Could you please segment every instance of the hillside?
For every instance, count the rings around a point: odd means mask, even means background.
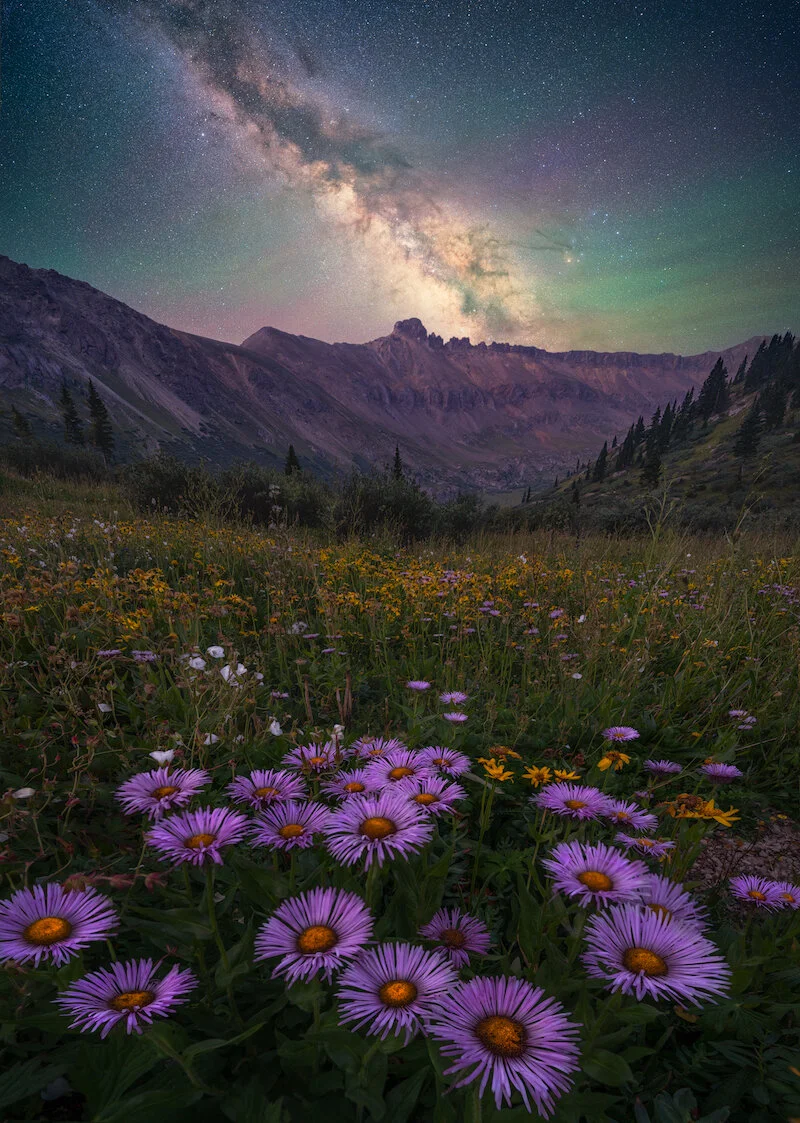
[[[250,458],[267,465],[281,464],[290,441],[305,465],[323,475],[389,462],[397,444],[409,469],[424,486],[441,495],[467,489],[500,492],[529,483],[538,488],[591,453],[608,432],[622,431],[635,419],[701,382],[720,355],[731,369],[758,346],[759,337],[723,351],[693,355],[578,352],[551,353],[536,347],[443,338],[428,333],[418,318],[399,321],[389,335],[364,344],[329,343],[264,327],[238,345],[180,332],[156,322],[85,283],[48,270],[34,270],[0,256],[0,384],[4,417],[0,419],[0,438],[10,440],[12,406],[28,417],[35,438],[59,440],[63,431],[57,401],[65,383],[84,412],[88,380],[94,381],[115,425],[118,458],[123,460],[162,450],[188,461],[219,465]]]
[[[560,516],[572,524],[594,529],[632,529],[646,526],[646,509],[653,510],[665,495],[674,518],[695,530],[735,529],[743,516],[792,530],[800,530],[800,344],[788,333],[776,336],[731,377],[726,370],[703,398],[703,393],[714,380],[711,376],[690,401],[676,402],[667,417],[662,412],[631,427],[627,434],[608,437],[604,466],[602,449],[544,494],[531,501],[531,511],[548,520]]]

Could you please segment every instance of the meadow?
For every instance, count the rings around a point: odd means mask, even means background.
[[[0,700],[3,734],[0,768],[0,1118],[112,1122],[453,1123],[549,1117],[561,1123],[788,1122],[800,1116],[800,892],[794,856],[765,848],[761,868],[701,861],[730,838],[734,855],[795,816],[798,794],[800,559],[790,543],[751,538],[692,539],[659,527],[640,539],[568,538],[555,533],[396,548],[390,538],[333,543],[295,533],[116,510],[112,492],[53,501],[31,491],[8,503],[0,529]]]

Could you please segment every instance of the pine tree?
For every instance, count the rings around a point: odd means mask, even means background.
[[[85,440],[82,423],[67,385],[63,381],[61,391],[60,404],[64,425],[64,431],[65,441],[69,444],[80,446],[85,445]]]
[[[12,405],[12,416],[13,424],[16,436],[22,440],[30,440],[32,433],[30,424],[27,419],[16,407]]]
[[[646,429],[643,418],[641,414],[637,421],[634,431],[634,444],[635,446],[639,445],[646,435]]]
[[[613,436],[611,448],[612,450],[616,449],[618,444],[616,435]]]
[[[777,377],[770,381],[760,395],[760,405],[763,416],[763,425],[766,430],[772,430],[780,427],[784,418],[787,402],[787,389]]]
[[[591,480],[592,470],[591,462],[587,462],[586,466],[585,475],[584,477],[587,482]]]
[[[727,407],[728,401],[727,378],[727,370],[721,358],[718,358],[712,370],[701,388],[697,401],[697,412],[704,422],[708,421],[713,414],[722,412]]]
[[[656,450],[649,455],[645,459],[641,475],[641,479],[644,484],[650,487],[657,487],[660,478],[662,469],[661,458]]]
[[[293,445],[290,443],[284,467],[284,474],[290,477],[293,473],[301,471],[301,466]]]
[[[395,450],[392,474],[395,479],[403,479],[403,465],[400,454],[399,446],[396,446]]]
[[[671,436],[674,422],[674,408],[672,404],[668,404],[663,413],[658,430],[658,445],[661,452],[666,451],[669,446]]]
[[[107,464],[113,460],[114,446],[114,436],[111,422],[106,407],[95,388],[93,382],[89,379],[88,386],[88,395],[91,429],[91,440],[94,445],[102,454]]]
[[[559,485],[559,477],[557,476],[556,475],[554,485],[554,489],[557,489]]]
[[[732,381],[732,384],[738,384],[743,381],[744,381],[747,364],[747,353],[743,358]]]
[[[602,482],[606,474],[608,455],[608,444],[606,440],[595,464],[592,478],[594,482]]]
[[[733,455],[740,460],[738,477],[741,482],[744,460],[756,454],[761,432],[761,413],[759,400],[756,399],[738,431],[733,447]]]

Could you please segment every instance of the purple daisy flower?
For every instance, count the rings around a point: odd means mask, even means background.
[[[376,790],[379,785],[367,768],[358,768],[347,772],[343,771],[338,773],[330,779],[322,781],[320,786],[323,793],[328,796],[337,799],[345,799]]]
[[[152,663],[156,661],[158,657],[154,652],[147,650],[133,650],[131,654],[134,660],[138,663]]]
[[[406,1044],[422,1025],[423,1019],[433,1011],[435,1003],[457,984],[458,977],[454,968],[439,951],[432,952],[407,943],[382,944],[363,952],[356,961],[347,966],[340,976],[337,991],[341,1023],[355,1023],[354,1028],[366,1027],[366,1033],[385,1039],[391,1032],[396,1036],[404,1031]]]
[[[790,882],[783,882],[779,881],[774,883],[777,891],[777,899],[779,903],[779,907],[785,907],[794,910],[800,908],[800,886],[794,884]]]
[[[12,960],[21,963],[32,960],[35,967],[43,960],[48,960],[60,967],[92,942],[105,939],[117,926],[118,920],[110,899],[91,888],[84,890],[67,890],[56,882],[19,890],[10,898],[0,902],[0,961]]]
[[[562,816],[579,820],[596,819],[605,813],[609,804],[608,799],[598,788],[565,782],[549,784],[530,800],[543,809]]]
[[[394,790],[376,795],[359,796],[347,801],[343,806],[330,813],[324,828],[327,846],[331,854],[345,865],[351,865],[364,856],[366,869],[375,861],[380,865],[388,858],[405,857],[420,850],[430,839],[433,833],[433,818],[415,803],[405,801]]]
[[[660,859],[676,846],[674,841],[665,839],[655,839],[643,836],[632,836],[619,831],[615,836],[615,842],[623,846],[625,850],[632,849],[638,853]]]
[[[434,774],[434,770],[421,755],[417,750],[403,749],[396,749],[369,763],[366,768],[371,783],[374,788],[383,788],[409,778]]]
[[[239,812],[224,808],[206,808],[175,814],[162,821],[146,835],[146,841],[166,859],[177,865],[187,861],[194,865],[202,865],[209,861],[222,865],[221,849],[239,842],[245,837],[249,823],[246,817]]]
[[[628,742],[639,738],[640,734],[635,728],[624,726],[611,726],[602,731],[603,738],[612,742]]]
[[[661,759],[659,760],[646,760],[643,765],[645,770],[657,776],[679,775],[682,771],[682,766],[675,762]]]
[[[352,744],[351,751],[353,756],[357,759],[374,759],[379,758],[396,749],[404,749],[408,747],[398,738],[367,737],[357,738]]]
[[[293,772],[282,770],[254,770],[247,776],[236,777],[227,787],[227,792],[233,801],[240,804],[246,804],[256,809],[260,809],[275,802],[304,798],[307,793],[305,779]]]
[[[442,713],[443,718],[448,721],[455,724],[462,723],[468,720],[468,715],[458,711],[451,712]]]
[[[469,965],[469,953],[484,955],[489,949],[491,942],[490,933],[483,921],[456,908],[442,908],[435,913],[430,922],[422,927],[419,932],[420,936],[437,942],[456,968]]]
[[[610,990],[634,994],[638,1001],[648,997],[698,1005],[700,999],[712,999],[726,992],[731,976],[730,968],[714,945],[696,931],[635,905],[621,905],[593,915],[587,923],[585,935],[587,950],[583,957],[589,975],[606,981]]]
[[[121,803],[126,814],[145,813],[156,822],[167,812],[177,807],[186,807],[193,796],[211,781],[208,771],[197,769],[176,769],[171,771],[164,767],[133,776],[123,783],[116,791],[115,798]]]
[[[282,767],[301,771],[317,773],[337,767],[343,757],[342,751],[338,744],[331,741],[322,745],[313,743],[305,746],[296,746],[285,755],[281,762]]]
[[[155,973],[159,964],[154,965],[152,959],[141,959],[125,962],[117,962],[84,976],[72,984],[54,1001],[69,1015],[74,1017],[69,1027],[91,1032],[99,1030],[104,1039],[118,1023],[125,1021],[127,1033],[135,1032],[140,1035],[145,1025],[151,1024],[154,1016],[169,1016],[178,1005],[186,1001],[186,996],[197,984],[195,974],[174,964],[163,978],[157,980]]]
[[[308,981],[322,972],[329,983],[334,971],[358,954],[370,939],[373,928],[373,918],[363,900],[355,893],[333,888],[317,888],[282,902],[267,922],[260,928],[255,941],[255,960],[259,961],[276,956],[283,957],[273,971],[274,976],[285,975],[290,985],[299,979]]]
[[[561,1004],[527,981],[513,977],[479,977],[461,985],[450,995],[439,1003],[426,1024],[427,1033],[439,1042],[443,1055],[457,1060],[445,1074],[467,1071],[454,1086],[459,1087],[480,1079],[479,1092],[482,1096],[489,1082],[498,1110],[505,1102],[511,1105],[512,1089],[519,1092],[529,1113],[532,1100],[538,1113],[546,1117],[552,1113],[556,1098],[568,1091],[572,1082],[569,1075],[578,1069],[578,1025],[569,1021]]]
[[[457,776],[468,771],[471,765],[471,761],[465,754],[439,746],[429,746],[419,750],[419,759],[438,771],[453,776]]]
[[[591,845],[578,842],[566,842],[558,845],[553,849],[551,857],[544,859],[542,863],[552,878],[554,889],[576,898],[584,908],[594,904],[600,906],[638,900],[647,880],[648,870],[642,862],[628,860],[611,847],[603,843]]]
[[[742,901],[759,908],[774,909],[782,907],[784,902],[779,899],[778,883],[755,875],[741,875],[730,879],[729,884],[733,896]]]
[[[100,658],[113,658],[123,654],[122,649],[105,649],[103,650],[98,650],[96,655]]]
[[[330,813],[327,808],[309,801],[290,800],[285,802],[276,803],[268,807],[256,817],[251,828],[252,846],[264,846],[280,850],[306,849],[314,844],[314,835],[322,832],[326,826]]]
[[[744,774],[737,766],[730,764],[711,762],[707,762],[701,766],[700,771],[706,778],[716,784],[722,784],[731,782],[742,778]]]
[[[422,692],[428,690],[432,684],[425,680],[411,680],[406,683],[407,688],[413,691]]]
[[[460,705],[464,703],[468,700],[468,694],[458,691],[451,691],[439,694],[439,699],[441,703]]]
[[[411,777],[399,782],[396,789],[398,795],[434,815],[450,814],[454,812],[456,803],[466,798],[467,792],[458,784],[433,774]]]
[[[641,896],[642,904],[652,912],[665,918],[670,922],[675,921],[700,931],[708,927],[707,920],[707,911],[693,899],[691,895],[678,883],[656,874],[649,874]]]
[[[651,812],[644,811],[634,803],[629,803],[621,800],[609,799],[607,808],[604,813],[604,817],[617,824],[624,827],[647,831],[655,829],[658,823],[658,817]]]

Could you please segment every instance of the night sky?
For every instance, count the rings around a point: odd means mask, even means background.
[[[439,334],[567,348],[695,352],[733,344],[751,335],[800,328],[800,90],[796,3],[551,0],[533,5],[495,0],[170,0],[4,0],[0,131],[0,252],[36,267],[48,267],[85,281],[174,327],[237,342],[265,324],[325,339],[359,342],[387,333],[396,319],[416,316]]]

